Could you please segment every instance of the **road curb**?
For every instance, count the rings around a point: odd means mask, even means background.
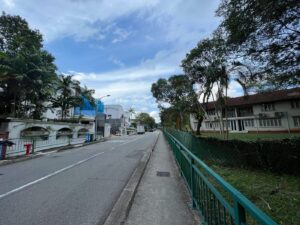
[[[148,163],[152,153],[153,152],[156,145],[161,132],[159,132],[156,139],[154,144],[148,149],[147,149],[142,158],[139,162],[138,165],[132,174],[130,178],[115,204],[112,209],[109,215],[105,221],[104,225],[124,225],[131,208],[138,187],[142,177],[143,177],[145,170],[146,167]]]
[[[31,155],[25,155],[14,158],[9,159],[5,160],[0,160],[0,167],[2,166],[20,162],[25,161],[32,159],[38,158],[44,155],[40,154],[37,154],[41,152],[43,152],[42,153],[51,151],[55,151],[59,152],[69,150],[76,148],[94,144],[108,140],[108,138],[103,138],[103,139],[92,142],[79,144],[65,146],[61,147],[57,147],[39,151]]]

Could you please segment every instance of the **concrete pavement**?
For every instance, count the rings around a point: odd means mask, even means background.
[[[172,154],[162,133],[159,138],[138,188],[130,212],[124,225],[193,225],[200,224],[199,219],[190,207],[191,200],[183,180],[180,176]]]
[[[68,151],[50,153],[38,158],[0,167],[0,225],[47,225],[54,224],[56,225],[103,224],[105,220],[137,165],[139,161],[146,149],[153,145],[158,133],[148,133],[140,136],[118,137],[106,142],[82,147]]]

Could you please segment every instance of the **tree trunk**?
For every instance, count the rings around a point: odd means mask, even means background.
[[[16,90],[14,93],[14,98],[13,111],[14,118],[16,118]]]
[[[64,109],[65,108],[61,107],[61,118],[63,121],[64,117]]]
[[[181,111],[180,113],[180,130],[182,130],[183,124],[183,116]]]
[[[181,130],[181,125],[180,116],[177,116],[176,119],[176,129]]]
[[[200,131],[202,120],[200,120],[198,119],[197,127],[196,134],[199,135],[200,135]]]
[[[227,95],[228,91],[227,93],[228,88],[226,83],[226,88],[225,99],[224,104],[225,102],[225,117],[226,123],[225,121],[226,125],[226,139],[227,141],[229,137],[228,130],[228,114],[227,99]]]

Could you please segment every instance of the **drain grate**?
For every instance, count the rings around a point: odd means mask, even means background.
[[[157,176],[164,177],[170,177],[170,172],[161,171],[157,171]]]

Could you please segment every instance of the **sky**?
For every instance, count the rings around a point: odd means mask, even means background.
[[[38,29],[44,36],[44,48],[56,58],[55,62],[60,73],[72,74],[84,85],[95,90],[95,97],[110,96],[102,99],[105,104],[121,104],[126,111],[131,107],[137,112],[147,112],[159,122],[159,110],[150,90],[152,84],[160,78],[167,78],[172,75],[184,73],[179,65],[188,52],[202,39],[210,36],[213,31],[220,23],[220,18],[214,16],[220,0],[42,0],[0,0],[0,10],[8,14],[19,15],[26,19],[32,29]],[[229,88],[229,96],[236,96],[241,95],[241,90],[234,82]]]

